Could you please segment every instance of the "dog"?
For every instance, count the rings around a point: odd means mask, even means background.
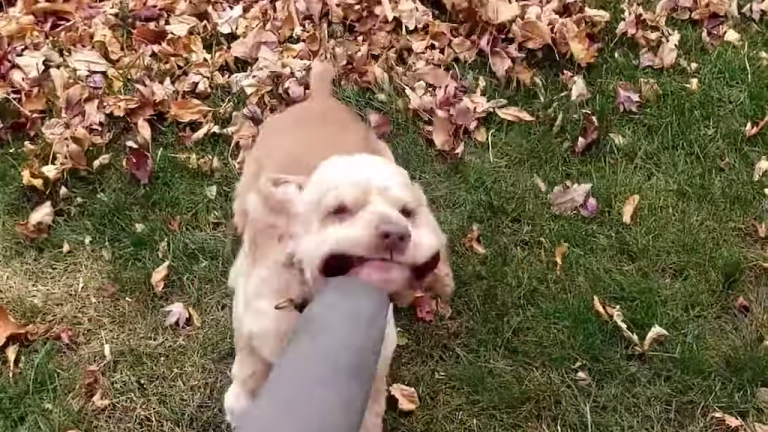
[[[355,113],[333,97],[332,82],[336,72],[330,64],[315,60],[310,76],[310,95],[308,99],[266,120],[262,126],[256,145],[246,154],[243,175],[236,189],[233,209],[235,226],[242,239],[242,246],[230,272],[229,285],[234,289],[233,318],[236,357],[232,369],[232,384],[225,395],[224,406],[230,420],[247,406],[256,395],[283,349],[299,316],[296,304],[311,298],[313,289],[323,278],[346,275],[365,280],[389,293],[396,303],[406,305],[412,300],[416,291],[428,291],[446,301],[454,290],[454,284],[447,253],[446,238],[429,208],[424,192],[395,161],[391,151]],[[381,432],[386,402],[386,379],[396,342],[394,319],[390,308],[386,333],[377,372],[361,429],[365,432]]]

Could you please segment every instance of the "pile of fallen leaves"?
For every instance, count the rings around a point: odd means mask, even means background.
[[[212,133],[229,134],[235,147],[246,148],[253,144],[262,118],[306,97],[307,75],[312,59],[321,56],[334,60],[345,83],[358,86],[393,86],[405,92],[408,106],[428,122],[425,131],[442,151],[461,154],[463,138],[471,133],[476,139],[486,139],[480,120],[491,111],[510,121],[534,121],[532,115],[499,99],[489,101],[483,94],[485,82],[467,83],[455,72],[452,62],[472,62],[478,55],[487,57],[497,77],[530,84],[536,74],[526,62],[532,52],[570,58],[583,67],[595,60],[599,46],[597,35],[610,17],[606,12],[586,7],[583,1],[565,0],[518,2],[510,0],[450,1],[428,7],[415,0],[383,1],[286,0],[233,3],[210,1],[168,0],[103,1],[71,0],[55,1],[21,0],[5,4],[0,16],[0,106],[4,114],[0,130],[0,139],[23,135],[28,139],[23,148],[28,158],[21,175],[24,185],[53,200],[54,205],[69,192],[60,183],[71,171],[92,172],[110,163],[112,152],[124,153],[123,166],[140,184],[151,179],[153,135],[169,121],[181,125],[180,141],[189,145]],[[48,233],[42,226],[19,227],[29,240]],[[245,99],[244,109],[235,110],[236,102]]]

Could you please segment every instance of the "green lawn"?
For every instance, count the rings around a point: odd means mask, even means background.
[[[768,220],[767,180],[752,182],[753,164],[768,152],[768,129],[747,141],[743,126],[768,114],[768,68],[759,64],[758,51],[768,50],[765,27],[743,26],[749,49],[723,45],[711,53],[703,48],[697,28],[676,23],[682,34],[680,56],[701,66],[693,75],[680,66],[665,72],[636,68],[637,46],[612,39],[584,74],[593,96],[579,106],[571,101],[557,75],[571,64],[542,60],[538,68],[544,84],[537,90],[499,86],[484,63],[473,64],[465,77],[486,76],[493,96],[504,97],[536,116],[535,124],[511,124],[489,115],[493,160],[486,145],[468,141],[464,158],[449,162],[424,143],[414,116],[375,99],[373,93],[341,88],[339,96],[360,111],[373,108],[390,115],[394,129],[388,138],[400,161],[424,186],[452,242],[456,289],[452,316],[430,325],[414,322],[411,310],[401,313],[397,323],[410,342],[398,348],[390,380],[418,388],[423,405],[411,416],[389,412],[387,423],[391,431],[713,431],[709,414],[716,410],[768,424],[754,396],[758,388],[768,386],[768,305],[763,250],[767,240],[758,238],[752,222]],[[20,348],[21,369],[12,379],[0,374],[0,431],[223,430],[222,400],[233,356],[229,312],[231,297],[225,282],[237,246],[228,223],[236,174],[227,161],[218,178],[190,169],[178,155],[190,151],[228,161],[229,140],[211,137],[187,150],[177,141],[179,131],[168,125],[153,147],[155,169],[151,182],[142,188],[122,171],[120,150],[100,173],[65,180],[74,197],[61,203],[50,238],[31,244],[22,243],[12,228],[39,202],[22,188],[18,172],[23,160],[19,141],[0,146],[0,301],[21,321],[69,324],[77,331],[79,343],[72,349],[45,340]],[[591,183],[600,208],[596,218],[555,216],[532,179],[536,174],[551,188],[567,180]],[[671,337],[650,355],[636,356],[614,326],[597,318],[591,308],[593,294],[621,307],[632,327],[642,337],[656,323],[668,331]],[[639,113],[620,113],[613,103],[616,82],[638,83],[640,78],[655,78],[662,92],[656,101],[644,103]],[[84,367],[105,361],[103,344],[109,344],[112,358],[102,370],[112,404],[103,411],[87,406],[80,383]],[[579,133],[582,108],[589,108],[598,116],[602,139],[580,158],[571,155],[568,148]],[[203,325],[188,334],[164,326],[161,308],[178,300],[196,309]],[[167,238],[172,274],[163,293],[153,293],[149,281],[152,270],[165,261],[157,256],[158,245]],[[473,222],[479,224],[486,256],[466,250],[460,241]],[[631,227],[621,223],[621,206],[632,193],[642,196]],[[555,273],[554,250],[563,241],[570,245],[560,276]],[[739,295],[752,303],[746,320],[736,315],[733,304]],[[574,378],[577,364],[582,363],[594,384],[581,387]],[[166,225],[173,216],[182,220],[178,233]],[[691,77],[699,77],[698,93],[685,87]],[[552,132],[559,113],[564,114],[560,131]],[[211,184],[217,187],[214,199],[203,192]],[[619,15],[613,11],[614,21],[606,33],[610,39]],[[73,250],[65,256],[60,250],[66,240]]]

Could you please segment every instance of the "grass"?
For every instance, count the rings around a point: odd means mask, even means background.
[[[682,26],[681,55],[701,68],[692,75],[680,67],[666,72],[639,70],[633,64],[638,48],[620,41],[604,49],[585,75],[593,96],[581,107],[570,101],[556,76],[566,63],[549,62],[538,67],[544,82],[539,91],[498,84],[484,65],[476,65],[466,74],[488,78],[491,95],[503,97],[535,114],[536,124],[512,124],[490,118],[493,161],[485,144],[468,142],[465,158],[448,162],[424,144],[414,118],[365,92],[340,89],[339,97],[360,111],[373,107],[390,115],[394,129],[389,139],[400,161],[423,184],[453,244],[457,289],[451,318],[430,326],[413,322],[411,312],[401,312],[398,322],[410,342],[398,348],[391,379],[417,388],[423,405],[411,416],[389,412],[387,422],[391,431],[559,431],[712,431],[708,414],[716,409],[754,421],[768,422],[768,416],[753,399],[757,388],[768,386],[768,354],[764,341],[768,332],[766,279],[760,264],[765,241],[758,238],[750,223],[766,219],[765,181],[752,182],[752,168],[768,147],[766,131],[747,141],[742,132],[747,121],[763,118],[768,107],[768,68],[759,66],[756,52],[768,49],[763,28],[744,28],[748,51],[724,45],[711,53],[703,49],[696,28]],[[121,171],[118,157],[98,175],[66,179],[76,198],[61,204],[51,237],[31,245],[21,243],[13,232],[13,222],[23,219],[36,202],[20,185],[17,168],[23,161],[16,143],[3,147],[0,156],[0,269],[3,279],[0,302],[22,321],[66,323],[77,329],[80,343],[75,350],[42,341],[21,349],[22,368],[14,378],[0,377],[0,431],[222,430],[221,401],[233,355],[226,274],[236,249],[227,224],[235,173],[228,164],[219,178],[206,176],[189,168],[176,156],[183,151],[174,128],[161,130],[153,152],[156,166],[151,183],[141,188]],[[591,183],[601,208],[595,219],[555,216],[531,179],[538,174],[551,188],[565,180]],[[613,326],[599,320],[590,309],[593,294],[621,306],[634,331],[642,337],[656,323],[672,335],[653,355],[635,356]],[[80,380],[83,367],[104,361],[103,344],[110,344],[112,359],[103,370],[113,404],[102,412],[84,405]],[[662,92],[657,101],[644,104],[639,113],[619,113],[613,104],[615,82],[655,78]],[[566,147],[578,135],[582,107],[595,111],[601,126],[601,141],[581,158],[571,156]],[[162,307],[178,300],[200,312],[203,326],[188,335],[164,327]],[[148,281],[152,270],[163,262],[156,249],[167,238],[173,273],[163,293],[153,293]],[[464,250],[460,241],[472,223],[480,224],[486,256]],[[210,138],[192,150],[227,160],[228,141]],[[631,193],[642,197],[632,226],[621,224],[621,205]],[[554,250],[563,241],[570,245],[561,276],[555,274]],[[752,313],[744,320],[734,313],[733,301],[741,295],[751,303]],[[591,387],[580,387],[573,378],[580,362],[594,381]],[[684,87],[693,75],[701,80],[698,93]],[[181,218],[179,233],[167,228],[168,218]],[[211,200],[203,190],[216,184],[218,194]],[[74,251],[64,256],[59,250],[66,239]],[[563,112],[563,128],[552,132],[558,114]],[[607,134],[621,134],[623,142],[615,142]],[[107,285],[117,286],[117,293],[110,296]]]

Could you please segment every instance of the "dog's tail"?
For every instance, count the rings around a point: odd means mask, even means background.
[[[313,95],[331,96],[333,92],[333,80],[335,76],[335,70],[333,65],[329,61],[315,60],[312,65],[312,68],[310,74],[310,89]]]

